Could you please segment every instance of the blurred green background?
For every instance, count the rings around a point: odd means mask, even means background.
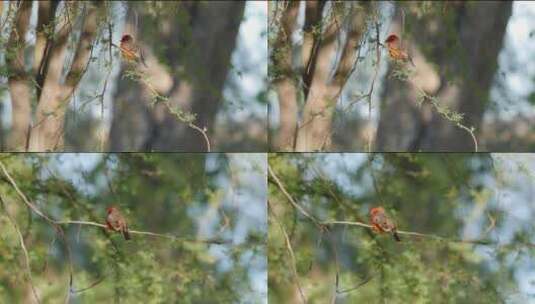
[[[178,236],[178,240],[136,234],[132,234],[132,241],[125,241],[119,233],[107,233],[100,227],[73,224],[61,226],[72,255],[73,283],[69,289],[69,262],[64,239],[55,227],[27,208],[6,177],[0,170],[0,195],[4,203],[0,213],[0,303],[35,303],[27,275],[24,257],[16,231],[8,216],[12,217],[23,236],[30,258],[33,282],[42,303],[76,303],[264,303],[266,296],[267,265],[265,249],[266,231],[266,154],[163,154],[153,153],[148,154],[0,154],[0,160],[19,188],[37,208],[55,220],[79,220],[104,223],[106,206],[113,203],[119,207],[128,220],[130,229]],[[220,239],[225,244],[203,243],[183,240]]]
[[[377,235],[365,227],[341,225],[318,226],[290,203],[270,173],[268,182],[269,200],[268,264],[269,303],[302,303],[298,283],[309,303],[529,303],[535,302],[534,223],[535,205],[533,200],[535,156],[528,154],[419,154],[272,154],[269,158],[269,166],[288,193],[306,212],[319,221],[344,221],[368,223],[368,213],[371,206],[383,205],[397,222],[399,230],[429,234],[424,237],[401,235],[402,243],[395,242],[390,235]]]

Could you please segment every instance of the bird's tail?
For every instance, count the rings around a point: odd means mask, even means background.
[[[394,239],[398,242],[401,242],[401,240],[399,236],[396,231],[393,231],[393,235]]]
[[[125,225],[122,231],[123,237],[126,239],[124,240],[129,240],[131,239],[128,229],[129,228]]]
[[[413,61],[411,56],[409,55],[408,54],[408,59],[413,67],[416,67]]]
[[[140,48],[139,55],[140,53],[140,58],[139,58],[141,63],[147,68],[148,68],[148,67],[145,61],[145,58],[144,58],[142,50]]]

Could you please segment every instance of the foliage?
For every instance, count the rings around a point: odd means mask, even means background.
[[[505,162],[488,154],[419,154],[314,154],[303,156],[288,154],[272,155],[268,164],[294,200],[307,212],[321,224],[333,221],[368,223],[368,211],[372,206],[383,205],[396,220],[403,242],[397,243],[388,235],[378,235],[365,227],[342,225],[319,226],[291,204],[271,175],[269,184],[270,208],[268,253],[269,269],[269,298],[271,303],[301,303],[297,286],[299,283],[309,303],[329,303],[336,298],[336,303],[443,303],[445,298],[452,303],[498,303],[515,296],[527,297],[519,289],[519,274],[533,258],[533,239],[529,237],[535,228],[531,217],[520,224],[515,207],[534,211],[531,202],[518,200],[527,194],[535,181],[521,170],[522,165],[532,169],[534,164],[532,156],[522,160],[504,156]],[[285,243],[283,230],[289,235],[291,247]],[[291,270],[295,262],[298,275],[296,279]],[[293,249],[295,261],[288,256],[289,247]]]
[[[239,163],[219,154],[154,154],[52,154],[2,155],[0,160],[25,196],[40,210],[57,221],[76,220],[104,223],[106,205],[114,204],[119,207],[128,219],[132,237],[132,241],[125,241],[120,234],[90,225],[64,224],[60,225],[65,235],[25,205],[4,174],[0,174],[0,195],[4,203],[0,215],[0,221],[3,228],[0,244],[0,303],[32,302],[29,282],[25,274],[22,251],[14,227],[7,218],[12,216],[23,235],[30,259],[32,279],[42,303],[61,303],[67,296],[78,303],[118,302],[131,303],[234,303],[242,301],[258,303],[264,298],[254,286],[259,284],[252,279],[265,273],[264,248],[265,228],[253,218],[265,218],[262,209],[265,190],[242,182],[244,177],[263,178],[262,167],[256,167],[257,158],[243,155]],[[254,168],[243,174],[235,171],[244,164]],[[256,209],[256,213],[245,213],[242,196],[247,197],[247,210]],[[156,233],[161,235],[136,234],[135,230]],[[69,285],[69,268],[72,266],[73,284]],[[72,265],[70,263],[66,245],[72,254]]]

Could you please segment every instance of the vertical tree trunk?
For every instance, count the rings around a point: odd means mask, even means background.
[[[275,142],[275,146],[277,150],[290,151],[294,149],[295,139],[297,128],[299,110],[297,102],[298,95],[297,84],[292,69],[292,49],[291,36],[295,28],[300,5],[300,1],[291,1],[285,9],[279,6],[271,10],[272,14],[272,18],[278,17],[277,14],[281,14],[280,27],[274,42],[270,47],[271,60],[276,67],[276,71],[270,70],[273,85],[276,89],[279,102],[280,123]],[[310,11],[310,6],[316,6],[320,2],[315,1],[311,1],[307,3],[307,7]],[[304,61],[308,62],[312,47],[312,41],[309,49],[308,60],[304,56]],[[305,34],[305,37],[309,37],[311,41],[313,38]],[[270,1],[270,5],[278,5],[277,3],[273,4]]]
[[[488,100],[493,78],[497,68],[498,54],[502,47],[506,26],[512,10],[512,2],[481,2],[462,2],[435,4],[437,12],[419,18],[414,14],[407,14],[405,20],[410,26],[410,35],[414,40],[416,71],[414,83],[427,93],[437,97],[440,105],[445,105],[455,111],[464,115],[462,125],[476,128],[476,138]],[[434,108],[427,105],[420,109],[416,104],[418,93],[414,88],[394,78],[387,77],[381,105],[381,111],[377,138],[378,150],[387,151],[423,150],[428,151],[474,151],[474,143],[469,133],[439,115]],[[401,20],[399,9],[393,30],[401,32]],[[412,4],[404,11],[409,12]],[[435,65],[427,65],[426,61]]]
[[[30,103],[32,91],[30,81],[30,77],[25,70],[24,50],[25,48],[25,39],[28,29],[33,2],[25,1],[20,3],[16,13],[15,21],[12,27],[9,39],[7,45],[6,61],[9,72],[8,83],[10,96],[12,103],[12,125],[8,140],[8,149],[12,151],[25,151],[31,119],[31,107]],[[13,2],[9,5],[15,5]]]
[[[64,121],[67,108],[69,103],[80,80],[84,73],[88,63],[93,43],[97,33],[98,27],[98,3],[94,5],[90,3],[87,6],[87,12],[83,17],[82,29],[72,63],[63,83],[61,81],[67,48],[67,42],[71,32],[72,20],[66,17],[60,25],[60,29],[50,47],[49,51],[44,59],[46,68],[44,72],[44,80],[36,112],[36,120],[30,134],[29,151],[50,151],[59,149],[63,147]]]
[[[367,2],[358,7],[351,7],[345,20],[335,20],[337,15],[333,14],[333,19],[327,26],[321,41],[318,45],[314,71],[310,83],[310,88],[306,93],[306,102],[303,112],[303,118],[297,136],[296,151],[312,151],[323,150],[330,145],[332,133],[332,121],[335,108],[342,90],[352,72],[353,66],[357,59],[357,48],[367,28],[367,20],[372,6]],[[345,22],[347,37],[342,45],[340,45],[341,51],[340,58],[335,68],[332,68],[332,61],[336,52],[336,39],[340,34],[339,21]],[[347,8],[333,2],[333,12]],[[308,50],[304,56],[308,58]],[[330,71],[334,71],[332,77]]]
[[[367,29],[367,22],[373,7],[370,3],[311,1],[302,2],[288,1],[277,7],[271,14],[275,26],[270,29],[277,31],[276,37],[271,41],[270,60],[270,76],[278,95],[280,115],[280,125],[277,131],[277,139],[273,146],[282,150],[307,151],[326,150],[331,144],[333,114],[341,92],[353,70],[356,61],[358,45]],[[294,52],[291,38],[298,16],[299,3],[305,3],[305,18],[303,26],[303,43],[300,48],[302,66],[298,68],[292,66]],[[301,110],[297,101],[303,95],[304,106]]]

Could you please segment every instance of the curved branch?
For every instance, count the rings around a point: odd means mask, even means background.
[[[180,237],[168,234],[162,234],[151,232],[145,231],[131,230],[129,229],[128,233],[132,234],[145,235],[164,238],[171,239],[175,241],[191,242],[198,243],[221,244],[230,244],[233,242],[230,240],[226,240],[218,238],[199,239]],[[69,220],[62,220],[60,221],[55,221],[56,224],[61,225],[68,225],[72,224],[94,226],[104,228],[108,227],[104,224],[89,221]]]
[[[293,207],[295,208],[302,214],[307,218],[311,220],[316,226],[322,230],[323,230],[323,227],[321,223],[301,206],[298,204],[288,192],[278,177],[274,172],[271,167],[271,166],[268,165],[268,170],[270,175],[273,179],[281,191],[286,197]]]
[[[410,231],[396,230],[397,233],[404,235],[435,239],[447,242],[456,243],[462,243],[480,245],[499,245],[498,242],[493,241],[488,239],[475,239],[471,240],[459,239],[452,239],[445,237],[432,234],[428,234]],[[372,226],[368,224],[360,222],[340,221],[324,221],[320,224],[327,226],[338,225],[353,226],[357,226],[367,228],[372,228]],[[531,247],[535,247],[535,244],[531,243],[525,243],[524,245]],[[505,244],[499,246],[509,246],[512,244]]]
[[[274,216],[269,218],[272,218],[278,225],[285,238],[285,243],[289,256],[291,260],[292,275],[294,276],[295,283],[299,292],[302,302],[305,304],[307,303],[307,299],[305,295],[302,287],[299,281],[299,277],[297,271],[296,260],[295,256],[294,251],[291,244],[290,238],[284,227],[275,214],[268,200],[267,206],[268,204],[268,211]]]
[[[34,285],[31,271],[31,267],[29,255],[24,241],[24,238],[21,232],[12,216],[8,212],[3,199],[1,195],[0,198],[0,202],[10,222],[13,226],[18,236],[20,244],[24,254],[26,267],[27,269],[26,273],[31,287],[32,293],[37,303],[41,303]]]

